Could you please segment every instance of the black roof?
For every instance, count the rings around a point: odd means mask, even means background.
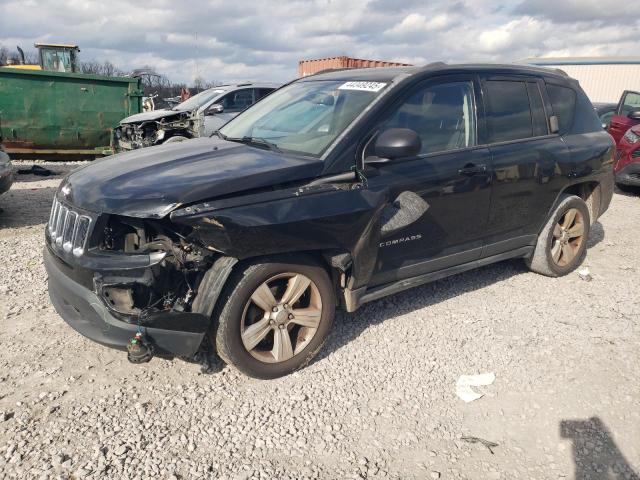
[[[489,72],[495,73],[530,74],[552,77],[566,81],[571,79],[563,72],[556,69],[517,64],[445,64],[441,62],[437,62],[423,66],[403,67],[387,67],[335,70],[322,72],[302,78],[301,81],[329,80],[354,81],[358,80],[365,81],[390,81],[397,78],[419,74],[466,73]]]

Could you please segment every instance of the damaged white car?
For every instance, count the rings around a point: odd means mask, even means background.
[[[194,96],[170,109],[164,109],[136,114],[123,119],[114,131],[113,145],[117,151],[132,150],[160,144],[182,141],[187,139],[211,135],[216,130],[239,113],[280,86],[273,83],[262,82],[218,86],[204,91]]]

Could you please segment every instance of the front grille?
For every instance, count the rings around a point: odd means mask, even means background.
[[[631,156],[635,158],[639,158],[640,156],[640,148],[632,152]]]
[[[62,249],[66,252],[71,252],[76,256],[81,256],[84,252],[90,231],[91,221],[90,217],[77,213],[61,203],[56,199],[54,199],[48,224],[48,228],[52,244]]]

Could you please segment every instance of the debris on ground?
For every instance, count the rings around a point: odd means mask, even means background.
[[[588,282],[592,280],[593,278],[588,267],[585,267],[578,270],[578,274],[580,278],[581,279]]]
[[[498,444],[478,437],[470,436],[464,436],[460,439],[466,442],[471,443],[473,444],[478,443],[484,446],[489,450],[491,454],[494,454],[493,448],[497,447],[500,445]]]
[[[476,375],[463,375],[459,377],[456,383],[456,393],[459,398],[468,403],[481,398],[484,394],[477,393],[470,387],[484,386],[492,384],[495,380],[495,374],[492,372]]]
[[[27,175],[31,175],[42,176],[44,177],[57,175],[57,173],[52,170],[48,168],[37,165],[33,165],[29,168],[21,169],[16,170],[18,174]]]

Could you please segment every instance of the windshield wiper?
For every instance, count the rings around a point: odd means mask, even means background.
[[[245,137],[237,138],[226,137],[223,139],[230,141],[241,143],[258,147],[262,147],[272,151],[281,152],[281,149],[274,143],[266,139],[259,137],[243,136]]]
[[[223,140],[227,140],[229,138],[225,135],[223,134],[218,130],[214,130],[209,137],[217,136],[221,139]]]

